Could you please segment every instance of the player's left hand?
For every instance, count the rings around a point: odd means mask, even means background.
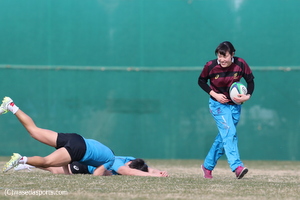
[[[160,171],[160,175],[163,177],[168,177],[169,176],[167,172],[165,171]]]
[[[250,99],[250,94],[244,95],[246,94],[238,94],[237,97],[234,97],[234,101],[238,103],[242,103],[241,104]]]

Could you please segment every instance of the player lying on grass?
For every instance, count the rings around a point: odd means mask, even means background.
[[[65,174],[69,174],[68,164],[75,161],[95,167],[93,174],[96,175],[105,175],[106,170],[110,168],[114,164],[115,157],[112,151],[108,147],[97,141],[92,139],[86,139],[78,134],[72,133],[69,134],[65,133],[59,133],[49,130],[37,127],[32,119],[15,105],[12,99],[5,96],[0,107],[0,114],[4,114],[10,111],[14,114],[32,137],[37,140],[56,149],[53,153],[45,157],[35,156],[31,157],[21,156],[20,154],[14,153],[10,161],[6,163],[2,172],[6,172],[19,164],[28,164],[37,167],[47,168],[50,167],[62,167],[62,169]]]
[[[167,177],[168,175],[169,174],[165,171],[161,171],[153,168],[151,168],[147,165],[143,159],[142,159],[131,157],[115,156],[115,161],[113,165],[108,169],[106,171],[105,175],[121,175],[144,176],[158,176]],[[93,173],[96,168],[92,166],[85,165],[76,161],[71,163],[68,166],[70,174],[93,174]],[[63,168],[61,167],[51,167],[47,168],[41,168],[41,169],[49,171],[54,174],[64,174]],[[23,165],[21,164],[14,168],[16,170],[29,169],[33,167],[29,165]]]
[[[78,162],[88,166],[93,170],[89,171],[94,175],[107,175],[107,169],[111,168],[115,160],[115,157],[112,151],[107,147],[96,140],[86,139],[79,135],[73,133],[71,134],[59,133],[49,130],[37,127],[31,118],[17,107],[14,103],[11,98],[5,96],[0,107],[0,114],[4,114],[11,110],[33,138],[43,143],[56,148],[57,150],[45,157],[36,156],[32,157],[21,156],[20,154],[14,153],[10,161],[3,167],[3,172],[6,172],[19,164],[26,164],[40,168],[47,168],[52,169],[50,167],[59,168],[55,170],[60,170],[60,173],[69,174],[71,173],[67,165],[72,162]],[[128,175],[142,175],[142,171],[125,168],[120,168],[119,170],[121,174]],[[154,173],[143,174],[144,175],[159,176],[167,176],[166,172]]]

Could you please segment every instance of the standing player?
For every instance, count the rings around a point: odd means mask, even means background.
[[[235,49],[233,45],[230,42],[226,41],[219,44],[215,51],[217,58],[206,63],[198,79],[198,83],[201,88],[210,95],[209,104],[209,108],[218,128],[218,134],[201,167],[205,178],[212,179],[212,171],[216,165],[219,158],[225,153],[231,169],[235,174],[238,179],[242,178],[248,171],[240,159],[238,148],[238,139],[236,131],[236,127],[239,121],[241,112],[241,105],[234,104],[229,95],[229,89],[232,83],[240,81],[243,77],[247,83],[248,95],[241,94],[233,100],[238,103],[242,103],[249,100],[254,90],[254,77],[250,68],[243,58],[234,57]],[[210,83],[208,86],[208,79]]]
[[[20,154],[14,153],[10,161],[3,167],[3,172],[6,172],[19,164],[28,164],[37,167],[41,167],[45,168],[50,167],[63,167],[64,173],[69,175],[68,164],[74,161],[78,161],[84,164],[90,165],[96,168],[93,174],[96,175],[104,175],[105,171],[112,166],[115,158],[113,152],[107,147],[98,141],[91,139],[86,139],[78,134],[72,133],[67,134],[65,133],[59,133],[49,130],[37,127],[32,119],[15,105],[12,99],[5,96],[0,107],[0,114],[4,114],[10,111],[14,114],[32,137],[37,140],[45,144],[56,148],[57,150],[45,157],[35,156],[31,157],[21,156]]]

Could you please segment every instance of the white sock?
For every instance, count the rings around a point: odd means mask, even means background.
[[[28,157],[24,156],[19,160],[19,164],[26,164],[27,160],[27,158]]]
[[[11,111],[14,115],[19,109],[19,107],[14,104],[14,102],[12,102],[7,106],[9,107],[7,107],[9,111]]]

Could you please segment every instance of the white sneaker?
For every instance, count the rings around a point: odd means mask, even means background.
[[[17,165],[15,168],[14,166],[14,171],[17,171],[27,169],[29,171],[30,171],[34,168],[36,168],[34,166],[26,164],[21,164]]]
[[[4,173],[18,165],[20,160],[22,157],[21,155],[17,153],[13,153],[13,155],[11,157],[10,161],[6,163],[2,170],[3,172]]]
[[[2,103],[0,107],[0,115],[3,114],[7,113],[8,112],[8,108],[7,108],[9,104],[13,102],[13,100],[9,97],[4,97],[2,101]]]

